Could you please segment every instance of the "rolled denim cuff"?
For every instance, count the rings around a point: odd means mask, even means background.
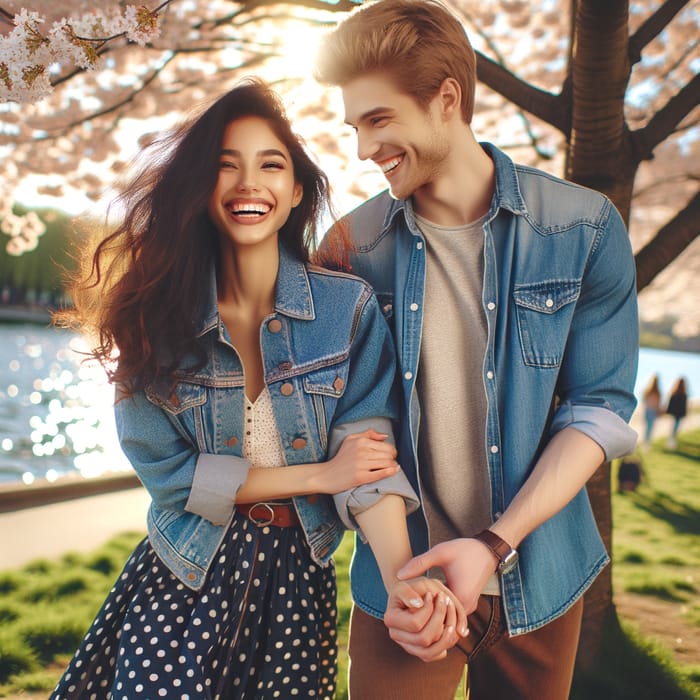
[[[616,459],[634,451],[637,443],[637,432],[630,427],[626,421],[609,409],[603,407],[577,404],[566,402],[557,408],[550,431],[552,435],[568,427],[574,428],[588,436],[598,444],[605,453],[606,460]]]
[[[251,463],[248,459],[230,455],[200,454],[197,460],[193,482],[189,497],[184,510],[201,516],[216,525],[222,525],[230,522],[233,514],[236,494],[246,479]]]
[[[359,486],[334,495],[334,502],[340,518],[347,528],[358,532],[363,542],[367,541],[355,518],[359,514],[368,509],[385,495],[397,495],[403,498],[406,508],[406,515],[416,511],[420,504],[419,499],[402,470],[396,474],[373,483]]]

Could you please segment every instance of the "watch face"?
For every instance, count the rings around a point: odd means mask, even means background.
[[[518,561],[519,557],[517,551],[512,548],[498,566],[498,570],[499,574],[504,574],[508,573],[514,569]]]

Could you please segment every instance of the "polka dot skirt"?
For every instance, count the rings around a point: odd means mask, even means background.
[[[247,699],[334,698],[336,671],[336,634],[335,577],[332,564],[325,569],[313,563],[301,528],[258,527],[237,513],[200,592],[185,587],[159,560],[146,539],[137,546],[49,700],[153,700],[160,698],[185,700],[224,699]]]

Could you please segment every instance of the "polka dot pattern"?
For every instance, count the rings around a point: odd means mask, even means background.
[[[335,692],[337,641],[336,636],[335,579],[333,566],[319,567],[311,560],[301,528],[256,527],[244,516],[236,516],[200,593],[187,588],[160,562],[146,538],[135,550],[49,700],[150,700],[163,697],[179,700],[289,698],[333,698]]]

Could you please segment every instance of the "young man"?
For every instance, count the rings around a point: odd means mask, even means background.
[[[475,80],[475,57],[460,22],[438,0],[381,0],[357,9],[326,38],[317,61],[317,79],[342,89],[346,120],[357,132],[359,158],[373,160],[384,172],[390,189],[360,206],[325,237],[327,254],[346,253],[351,269],[372,283],[393,331],[400,362],[404,412],[398,458],[421,497],[423,510],[409,518],[414,552],[422,552],[399,573],[408,578],[435,567],[468,610],[470,631],[453,629],[441,599],[410,610],[387,596],[368,547],[359,542],[351,569],[354,600],[350,645],[350,693],[359,700],[398,698],[451,700],[468,661],[470,698],[561,700],[568,697],[582,615],[582,595],[608,560],[583,486],[601,463],[633,450],[636,436],[627,424],[635,405],[633,392],[638,344],[634,264],[629,240],[618,212],[606,197],[531,168],[518,166],[493,145],[478,143],[471,129]]]

